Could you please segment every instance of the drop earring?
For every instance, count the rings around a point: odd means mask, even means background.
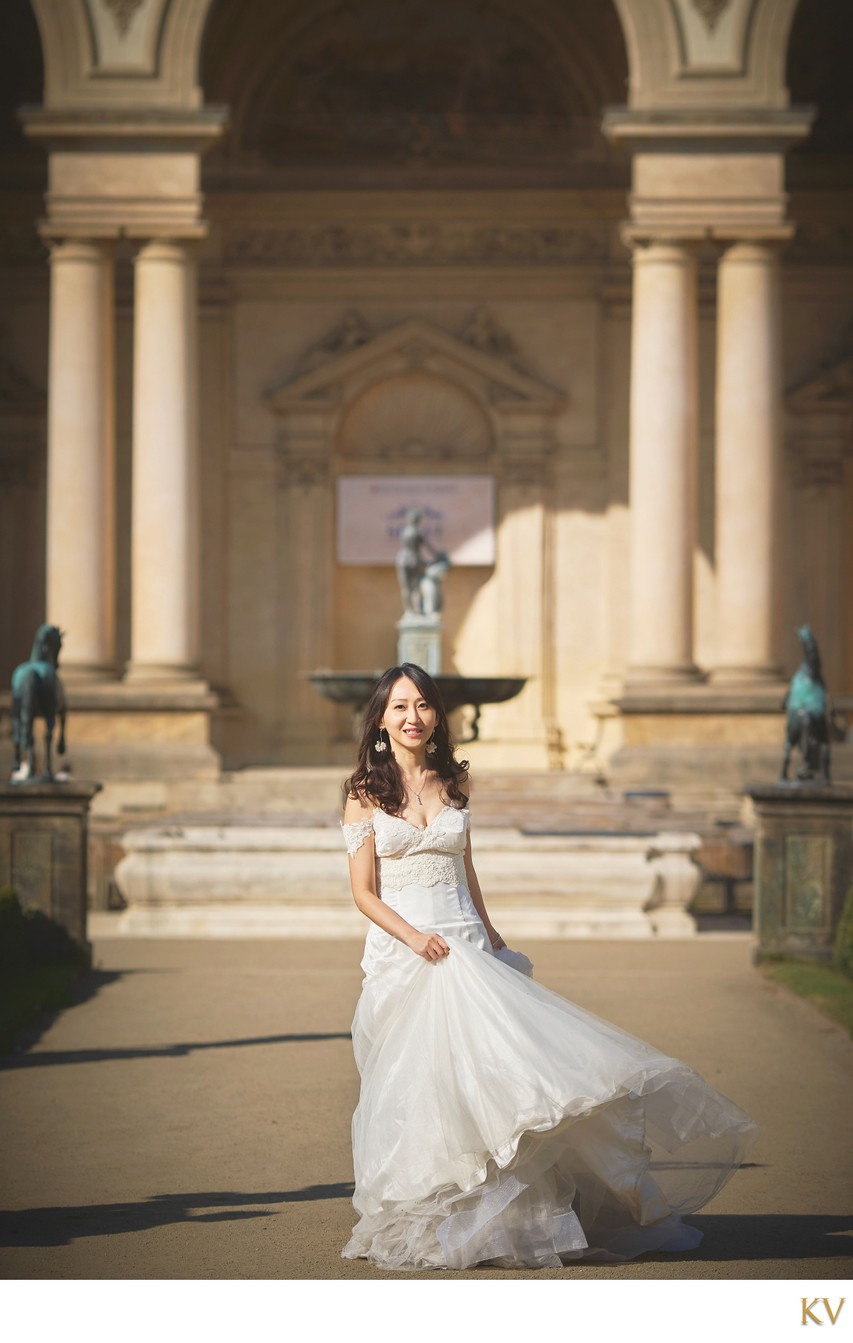
[[[374,742],[374,750],[378,753],[384,753],[389,747],[382,737],[382,732],[385,730],[380,726],[378,739]]]
[[[425,751],[428,756],[434,756],[438,750],[437,745],[434,739],[434,732],[426,744]]]

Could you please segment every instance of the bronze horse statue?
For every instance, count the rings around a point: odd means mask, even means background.
[[[796,631],[803,649],[804,659],[794,675],[782,705],[787,712],[785,747],[779,781],[787,781],[791,755],[794,748],[798,749],[803,762],[796,776],[799,781],[815,780],[825,783],[830,783],[830,751],[829,744],[831,727],[827,693],[822,673],[820,656],[816,640],[809,625],[805,624]]]
[[[13,784],[36,778],[34,726],[37,717],[45,720],[45,766],[43,778],[53,779],[52,742],[57,717],[60,724],[58,751],[60,755],[66,754],[65,731],[66,709],[64,691],[57,669],[63,635],[56,626],[44,624],[39,627],[33,644],[30,661],[16,667],[12,676],[12,728],[14,751]]]

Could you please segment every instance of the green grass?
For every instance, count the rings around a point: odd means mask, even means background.
[[[812,962],[788,960],[770,960],[762,963],[761,969],[767,979],[788,989],[808,1001],[824,1014],[845,1028],[853,1038],[853,980],[837,968]]]
[[[88,965],[88,953],[73,941],[64,927],[37,910],[24,910],[14,891],[8,886],[0,888],[0,1051],[7,1051],[13,1047],[20,1032],[43,1014],[55,1012],[68,1005],[71,985]]]
[[[0,979],[0,1051],[6,1052],[10,1050],[22,1029],[46,1012],[55,1012],[69,1004],[71,986],[80,973],[80,967],[72,964],[54,965],[31,965],[4,971]]]

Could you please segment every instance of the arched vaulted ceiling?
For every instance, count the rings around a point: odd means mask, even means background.
[[[410,179],[426,183],[499,179],[606,184],[625,181],[626,161],[603,143],[598,128],[603,108],[627,101],[628,60],[617,6],[635,6],[641,14],[674,0],[350,0],[63,0],[55,12],[49,0],[5,0],[3,59],[8,77],[0,81],[0,150],[7,182],[41,179],[43,156],[22,137],[16,114],[21,103],[38,103],[50,64],[52,88],[88,101],[78,47],[58,41],[73,14],[100,5],[107,23],[125,23],[131,36],[148,6],[168,7],[171,29],[184,34],[183,42],[161,43],[163,59],[180,56],[187,70],[171,84],[189,100],[196,82],[204,102],[228,104],[234,125],[228,141],[208,162],[214,176],[308,178],[331,169],[340,182],[349,172],[355,184]],[[788,46],[787,80],[792,102],[817,105],[814,134],[791,154],[791,183],[849,181],[853,172],[853,108],[844,37],[850,0],[798,0]],[[677,0],[717,24],[750,0]],[[43,54],[35,14],[59,35]],[[109,79],[90,80],[95,106],[108,92]],[[148,81],[133,80],[140,98]]]
[[[466,182],[535,179],[539,182],[622,180],[626,168],[599,135],[602,107],[625,100],[627,65],[620,24],[611,2],[569,7],[558,0],[363,0],[316,0],[270,5],[267,0],[247,0],[239,9],[221,0],[212,10],[205,36],[201,77],[207,99],[231,106],[230,137],[208,165],[209,171],[270,172],[309,181],[329,170],[361,184],[452,181],[464,174]]]
[[[791,154],[788,180],[792,186],[825,185],[844,180],[847,185],[853,184],[853,81],[850,77],[850,43],[849,38],[851,11],[849,0],[801,0],[794,16],[788,49],[787,80],[793,102],[812,104],[816,109],[816,118],[810,137]]]

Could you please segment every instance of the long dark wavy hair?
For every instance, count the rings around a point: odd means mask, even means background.
[[[446,712],[439,688],[429,674],[416,664],[404,663],[384,672],[377,682],[366,710],[355,770],[344,784],[345,797],[364,798],[388,813],[396,816],[404,810],[405,790],[401,772],[391,749],[378,753],[374,746],[379,737],[379,726],[395,683],[402,677],[407,677],[413,682],[424,699],[436,712],[437,718],[432,740],[437,750],[426,758],[428,767],[435,771],[441,781],[443,793],[449,805],[461,808],[467,806],[468,796],[463,790],[468,777],[468,761],[456,761]]]

